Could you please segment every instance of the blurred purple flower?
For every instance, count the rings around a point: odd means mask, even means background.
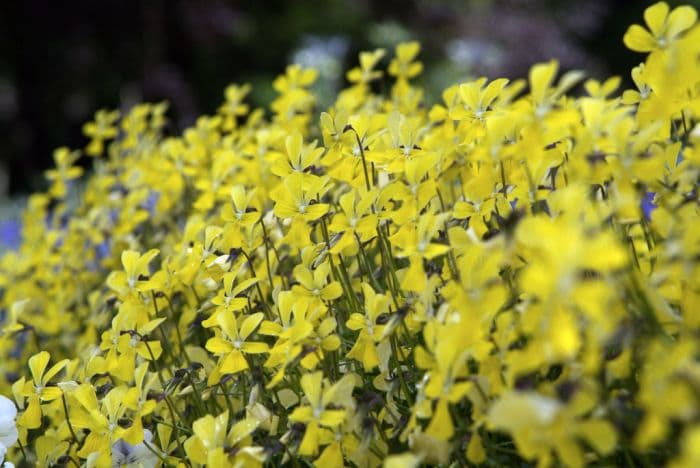
[[[13,250],[17,250],[21,243],[21,224],[19,220],[11,219],[8,219],[0,221],[0,244],[6,249]]]
[[[654,192],[648,192],[642,199],[641,204],[641,208],[647,220],[651,220],[651,214],[654,209],[658,207],[653,202],[655,194]]]
[[[155,191],[150,192],[145,202],[145,209],[149,212],[150,216],[154,216],[156,213],[157,203],[160,197],[160,193]]]

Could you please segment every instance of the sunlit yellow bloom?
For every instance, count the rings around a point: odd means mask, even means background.
[[[243,317],[239,326],[233,313],[223,312],[217,316],[217,324],[221,329],[223,336],[210,338],[206,344],[206,349],[211,352],[222,356],[219,365],[220,374],[228,374],[237,373],[249,368],[248,362],[245,356],[249,354],[260,354],[268,351],[268,345],[262,342],[247,341],[263,319],[263,313],[258,313]]]
[[[112,139],[117,136],[118,130],[115,124],[120,116],[120,112],[116,110],[114,111],[100,110],[95,113],[94,121],[86,123],[83,127],[83,133],[91,139],[86,149],[86,153],[91,156],[100,156],[104,151],[104,141]]]
[[[62,392],[59,387],[49,385],[49,381],[61,371],[68,363],[67,359],[58,362],[47,370],[47,368],[51,355],[47,352],[43,351],[29,358],[28,363],[32,379],[24,384],[22,395],[28,398],[27,408],[18,421],[26,428],[31,429],[40,427],[42,413],[41,402],[48,402],[61,397]]]
[[[308,405],[301,406],[295,409],[290,416],[290,420],[305,423],[306,427],[303,438],[299,447],[299,453],[303,455],[314,455],[318,452],[319,440],[319,434],[321,427],[333,428],[342,424],[346,417],[347,410],[354,408],[354,401],[351,395],[354,384],[352,377],[347,376],[330,386],[323,384],[323,375],[320,371],[309,374],[304,374],[301,379],[301,386],[307,399]],[[331,409],[327,408],[330,404],[344,408],[342,409]]]
[[[582,72],[561,70],[557,60],[532,65],[526,79],[478,78],[446,87],[438,104],[416,79],[423,69],[418,42],[399,43],[385,65],[383,49],[359,53],[359,65],[346,73],[349,83],[324,110],[313,87],[319,71],[292,64],[273,83],[274,96],[269,107],[252,109],[246,102],[251,86],[229,85],[215,115],[203,115],[179,133],[165,128],[167,103],[139,104],[123,113],[100,111],[83,127],[91,168],[83,171],[78,152],[57,148],[45,191],[30,196],[22,220],[22,244],[0,257],[0,393],[13,399],[0,398],[0,464],[23,459],[38,466],[245,467],[271,466],[372,467],[536,464],[540,467],[633,464],[679,467],[698,466],[700,399],[700,241],[698,191],[700,176],[700,28],[694,8],[659,3],[645,9],[644,26],[631,26],[624,44],[646,56],[631,72],[630,90],[617,78],[584,81]]]
[[[644,17],[648,30],[637,24],[630,26],[624,37],[624,42],[627,47],[638,52],[650,52],[657,48],[662,49],[669,47],[678,36],[689,28],[697,21],[697,11],[692,6],[680,6],[671,10],[666,2],[658,2],[644,10]]]

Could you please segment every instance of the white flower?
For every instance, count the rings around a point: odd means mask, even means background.
[[[18,438],[18,434],[15,422],[17,411],[14,403],[9,399],[1,395],[0,396],[0,463],[5,468],[11,468],[14,466],[9,462],[2,464],[8,448],[15,444]]]
[[[150,450],[146,446],[143,442],[136,445],[132,445],[120,439],[112,445],[112,468],[119,468],[123,467],[130,468],[154,468],[159,461],[157,456]],[[146,429],[144,431],[144,441],[148,443],[154,450],[158,450],[150,443],[152,439],[152,433]]]

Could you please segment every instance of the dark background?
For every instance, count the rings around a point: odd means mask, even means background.
[[[344,85],[344,70],[355,64],[357,51],[377,47],[391,47],[400,40],[417,39],[424,45],[420,56],[427,68],[421,80],[433,102],[445,86],[477,76],[525,77],[531,63],[557,57],[565,68],[580,68],[596,79],[619,73],[628,81],[629,69],[644,58],[623,47],[621,38],[629,23],[642,21],[642,10],[652,2],[545,0],[440,0],[371,1],[367,0],[284,1],[168,0],[100,0],[63,2],[30,0],[0,1],[0,199],[45,188],[43,172],[51,163],[52,150],[59,146],[84,147],[81,126],[100,108],[127,108],[140,101],[169,100],[170,130],[175,132],[192,123],[199,113],[213,113],[220,102],[226,85],[233,82],[253,84],[252,104],[265,105],[273,96],[271,81],[290,62],[297,60],[322,67],[318,91],[327,105],[336,89]]]

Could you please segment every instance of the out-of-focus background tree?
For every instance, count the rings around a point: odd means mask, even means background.
[[[0,225],[0,244],[13,245],[19,235],[16,220],[23,194],[46,187],[42,173],[51,163],[52,150],[58,146],[83,147],[81,127],[100,108],[127,108],[140,101],[170,101],[170,130],[175,132],[192,123],[199,114],[213,112],[222,99],[224,86],[232,82],[253,84],[251,100],[254,105],[266,105],[273,97],[271,82],[290,61],[320,68],[320,77],[316,90],[327,105],[338,88],[344,86],[344,71],[355,63],[357,51],[379,47],[391,48],[398,42],[417,38],[423,45],[421,57],[427,68],[422,80],[429,101],[437,100],[444,86],[479,76],[525,77],[530,64],[558,57],[564,69],[584,69],[592,77],[603,78],[616,73],[628,81],[628,70],[642,59],[623,47],[622,36],[628,24],[641,21],[643,9],[652,2],[609,0],[421,0],[272,0],[260,1],[212,0],[85,0],[66,2],[26,0],[0,2]],[[669,1],[700,6],[700,0]]]

